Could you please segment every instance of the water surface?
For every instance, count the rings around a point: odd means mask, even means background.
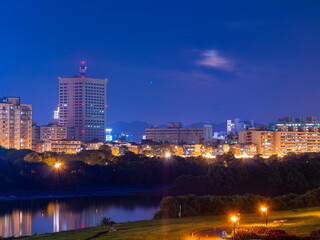
[[[116,197],[110,196],[97,196],[93,197],[88,196],[84,197],[73,198],[45,199],[9,200],[0,201],[0,236],[5,237],[14,236],[16,237],[29,235],[55,232],[92,227],[99,225],[103,217],[109,217],[116,222],[122,222],[143,220],[147,220],[151,219],[159,208],[160,198],[156,197],[134,196],[120,196]]]

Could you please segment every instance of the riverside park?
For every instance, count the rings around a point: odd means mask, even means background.
[[[136,240],[148,239],[149,240],[179,240],[220,239],[220,232],[225,231],[229,239],[233,239],[233,234],[234,224],[231,219],[233,214],[228,215],[206,216],[156,220],[151,220],[132,222],[121,223],[113,225],[115,232],[109,232],[110,226],[104,226],[77,230],[48,234],[38,235],[21,239],[80,239],[102,239],[125,240],[131,239]],[[320,229],[320,207],[302,208],[285,211],[280,211],[270,212],[268,216],[268,229],[279,229],[283,230],[289,235],[295,235],[288,238],[276,238],[279,239],[300,239],[297,237],[305,237],[303,239],[319,239],[319,237],[309,237],[311,232]],[[239,223],[240,230],[261,226],[265,226],[265,215],[259,213],[253,214],[242,214]],[[235,232],[239,231],[237,224]]]

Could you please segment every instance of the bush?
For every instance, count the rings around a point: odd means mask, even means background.
[[[266,227],[260,226],[255,226],[257,227],[253,227],[249,230],[252,232],[259,234],[265,234],[270,230]]]
[[[270,240],[315,240],[317,239],[315,234],[314,236],[311,235],[307,237],[299,237],[295,235],[290,235],[286,234],[284,230],[276,229],[269,229],[265,227],[252,227],[251,229],[247,230],[243,229],[239,229],[236,233],[236,239],[239,240],[249,240],[253,239]],[[312,233],[316,234],[320,231],[314,231]]]
[[[112,221],[110,217],[106,218],[108,217],[103,217],[101,221],[101,225],[104,226],[111,226],[115,224],[117,223],[113,221]]]
[[[320,230],[314,230],[316,231],[312,231],[310,235],[312,237],[320,238]]]
[[[243,230],[245,229],[240,229],[236,231],[236,239],[239,240],[245,240],[258,239],[261,237],[256,233],[251,231]]]
[[[187,195],[172,197],[166,197],[161,200],[160,205],[160,211],[155,214],[154,218],[178,218],[179,209],[181,204],[182,217],[209,215],[216,215],[223,214],[230,211],[248,213],[257,211],[257,206],[263,204],[267,204],[271,210],[285,210],[297,208],[320,206],[320,188],[318,188],[307,192],[301,195],[291,194],[281,196],[270,199],[259,195],[249,194],[242,195],[220,196],[213,195],[199,196],[191,194]],[[264,229],[260,227],[261,231]]]

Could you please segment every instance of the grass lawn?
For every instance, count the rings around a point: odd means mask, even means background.
[[[157,240],[165,240],[169,239],[176,240],[188,240],[192,239],[189,235],[189,233],[197,230],[212,227],[220,227],[226,230],[229,236],[232,230],[232,224],[230,221],[230,216],[224,215],[220,215],[214,216],[191,217],[179,219],[152,220],[144,221],[122,223],[114,225],[114,228],[118,230],[118,232],[108,233],[108,227],[100,227],[42,235],[34,236],[24,239],[104,239],[127,240],[133,239],[136,240],[144,239]],[[268,217],[269,221],[268,226],[272,228],[284,229],[289,234],[295,234],[301,236],[309,235],[310,231],[320,229],[320,207],[314,208],[307,208],[284,211],[271,212]],[[240,224],[242,228],[248,228],[252,226],[265,226],[265,217],[258,214],[242,214]],[[281,223],[279,220],[287,220]]]

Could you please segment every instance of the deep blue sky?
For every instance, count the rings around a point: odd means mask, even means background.
[[[65,77],[77,73],[81,59],[87,61],[89,75],[109,79],[108,92],[108,122],[141,120],[156,124],[170,121],[195,122],[221,122],[231,118],[254,119],[260,122],[272,121],[285,115],[300,117],[308,115],[320,116],[320,19],[320,1],[225,1],[118,1],[68,1],[1,1],[0,28],[0,96],[15,95],[21,97],[23,102],[33,104],[33,120],[43,124],[51,120],[58,101],[57,76]]]

